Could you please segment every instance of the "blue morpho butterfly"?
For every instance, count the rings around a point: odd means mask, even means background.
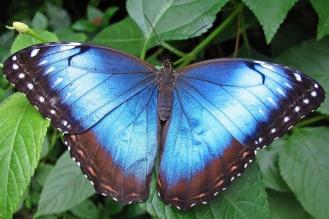
[[[245,59],[215,59],[197,63],[177,71],[173,71],[170,60],[165,60],[160,71],[135,57],[120,51],[89,44],[71,43],[46,43],[24,49],[11,56],[4,64],[4,73],[18,90],[25,93],[30,102],[39,109],[43,116],[52,121],[53,126],[65,133],[64,138],[72,157],[95,187],[96,191],[124,203],[146,200],[149,193],[149,185],[157,154],[159,154],[159,163],[157,183],[158,193],[164,202],[185,210],[197,204],[206,202],[228,186],[235,178],[239,176],[255,156],[255,150],[263,147],[284,134],[299,120],[318,107],[324,99],[324,91],[317,82],[295,69],[276,64]]]

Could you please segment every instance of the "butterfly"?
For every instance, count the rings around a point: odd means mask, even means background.
[[[4,72],[7,78],[18,91],[25,93],[28,99],[55,128],[64,133],[64,141],[72,157],[99,193],[124,203],[146,200],[149,194],[149,186],[153,169],[157,165],[157,192],[164,202],[185,210],[199,204],[204,204],[229,186],[233,180],[241,174],[255,156],[255,151],[269,144],[292,128],[296,122],[319,107],[324,98],[324,90],[317,82],[295,69],[277,64],[246,59],[214,59],[193,64],[177,71],[173,70],[170,60],[165,59],[160,70],[133,56],[117,50],[89,44],[59,42],[40,44],[23,49],[7,59],[4,65]]]

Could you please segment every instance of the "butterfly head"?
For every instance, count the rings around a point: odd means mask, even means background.
[[[170,57],[168,55],[164,55],[166,56],[163,56],[161,60],[162,62],[162,67],[165,68],[171,68],[172,64]]]

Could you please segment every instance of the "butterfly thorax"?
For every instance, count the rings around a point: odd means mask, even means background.
[[[160,77],[158,81],[159,85],[158,106],[158,114],[161,121],[167,121],[170,116],[173,102],[173,93],[174,77],[172,65],[170,59],[165,59],[162,63],[162,67],[160,70]]]

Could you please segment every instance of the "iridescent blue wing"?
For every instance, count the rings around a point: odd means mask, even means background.
[[[154,86],[150,86],[132,97],[116,108],[112,112],[108,114],[89,130],[80,134],[72,135],[65,135],[64,139],[69,148],[72,156],[81,167],[86,177],[94,184],[95,190],[106,196],[110,195],[114,200],[118,200],[123,203],[128,203],[135,201],[145,200],[148,196],[149,192],[149,184],[157,149],[157,113],[156,109],[157,93],[157,88]]]
[[[154,83],[155,79],[154,68],[150,66],[146,63],[134,57],[116,50],[100,47],[93,45],[74,43],[51,43],[33,46],[25,49],[11,56],[4,64],[4,71],[9,81],[13,83],[16,89],[26,94],[31,103],[38,108],[42,115],[52,121],[53,126],[66,133],[80,133],[87,130],[95,124],[108,113],[124,102],[129,98]]]
[[[18,90],[25,93],[30,102],[39,109],[43,116],[51,120],[53,126],[66,133],[64,137],[73,157],[86,175],[92,182],[99,193],[109,195],[126,203],[137,200],[145,199],[148,193],[148,185],[156,151],[156,97],[157,93],[155,69],[137,58],[118,51],[93,45],[74,43],[52,43],[33,46],[25,49],[11,56],[4,64],[4,71],[9,81],[13,83]]]
[[[315,81],[294,69],[279,65],[249,60],[231,59],[224,60],[212,60],[195,64],[184,69],[178,74],[175,83],[174,99],[172,115],[164,133],[160,165],[160,173],[158,179],[158,187],[161,197],[167,202],[184,209],[193,206],[198,203],[204,203],[227,187],[235,177],[239,176],[243,170],[254,157],[254,150],[269,144],[276,138],[281,136],[300,119],[319,106],[324,98],[324,91]]]

